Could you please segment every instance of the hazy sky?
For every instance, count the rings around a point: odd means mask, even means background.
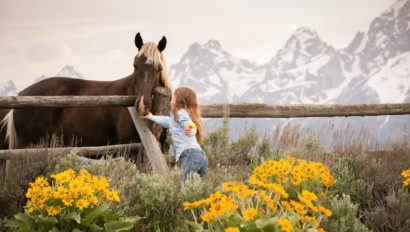
[[[224,49],[236,56],[260,63],[266,63],[283,46],[294,31],[301,26],[306,26],[316,30],[321,38],[329,44],[337,48],[343,48],[351,41],[357,31],[366,31],[372,19],[388,8],[396,0],[179,0],[152,0],[148,1],[130,0],[32,0],[0,0],[0,81],[13,80],[19,88],[29,85],[41,74],[51,75],[56,73],[67,64],[71,65],[87,79],[111,80],[120,78],[132,73],[132,61],[137,51],[134,45],[134,35],[140,31],[144,40],[158,42],[163,34],[168,38],[168,45],[164,52],[168,65],[178,62],[191,43],[195,42],[204,43],[211,39],[219,40]]]

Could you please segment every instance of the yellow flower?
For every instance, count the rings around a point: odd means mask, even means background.
[[[221,202],[219,202],[211,204],[210,211],[211,212],[216,215],[222,216],[223,215],[225,211],[223,206]]]
[[[303,198],[309,201],[317,201],[318,199],[318,198],[314,193],[309,191],[310,190],[302,190],[302,194],[301,194]]]
[[[36,186],[34,187],[38,187],[40,188],[44,186],[49,186],[49,184],[47,180],[47,179],[41,176],[36,178],[34,183],[30,183],[31,188],[32,187]]]
[[[305,215],[307,212],[302,204],[299,203],[292,200],[290,202],[291,204],[295,210],[297,212],[302,215]]]
[[[66,206],[71,206],[73,202],[74,199],[73,198],[71,194],[65,194],[63,198],[62,199],[63,204]]]
[[[234,190],[234,186],[235,188],[238,184],[239,186],[239,183],[235,181],[229,181],[231,182],[226,182],[222,184],[223,186],[224,191],[231,192]]]
[[[69,181],[75,176],[75,172],[71,169],[68,169],[68,170],[61,172],[57,174],[54,174],[49,177],[51,177],[56,180],[56,184],[61,184],[65,183]]]
[[[67,189],[62,186],[60,186],[56,189],[58,190],[54,193],[54,197],[57,198],[63,199],[67,192]]]
[[[249,208],[251,209],[247,209],[243,211],[243,216],[244,220],[248,220],[247,221],[251,220],[256,216],[257,212],[258,211],[254,208]]]
[[[319,223],[315,217],[311,216],[304,215],[301,219],[302,222],[312,222],[317,229],[319,227]]]
[[[403,170],[401,173],[401,174],[403,177],[404,178],[410,177],[410,168],[406,170]]]
[[[319,205],[318,208],[319,211],[326,216],[329,217],[332,215],[332,211],[324,207]]]
[[[187,122],[185,125],[190,128],[197,129],[197,127],[194,123],[190,122]]]
[[[286,201],[281,201],[281,205],[285,207],[287,211],[291,212],[292,210],[293,212],[293,209],[290,203]]]
[[[191,208],[192,204],[191,202],[183,202],[184,211],[185,211]]]
[[[94,192],[93,188],[89,185],[84,185],[83,187],[82,185],[81,192],[83,196],[91,196]]]
[[[44,188],[43,187],[42,193],[45,199],[47,199],[51,197],[53,197],[53,189],[49,186]]]
[[[90,204],[90,202],[84,199],[81,199],[77,200],[77,201],[75,205],[77,208],[81,210],[85,208],[89,208],[88,207]]]
[[[51,206],[47,208],[47,212],[49,216],[54,216],[58,214],[62,211],[62,208],[58,206]]]
[[[97,205],[98,203],[99,202],[97,197],[93,196],[92,196],[88,198],[90,199],[88,200],[92,203],[90,204]]]
[[[113,201],[120,202],[120,198],[118,194],[119,193],[115,191],[111,191],[105,190],[107,191],[103,191],[103,193],[102,193],[105,198],[110,201]]]
[[[69,183],[70,190],[75,193],[78,193],[79,192],[81,187],[85,184],[83,179],[82,181],[82,179],[77,177],[78,178],[76,178]]]
[[[278,223],[280,226],[282,230],[283,231],[287,232],[291,232],[292,230],[292,226],[289,220],[287,219],[280,219],[279,218]]]
[[[26,207],[29,213],[31,213],[35,211],[36,210],[36,206],[32,201],[29,201],[26,203]]]
[[[207,222],[211,221],[214,217],[214,215],[212,213],[208,212],[206,213],[204,213],[201,217],[201,218],[203,222]]]
[[[96,180],[94,179],[95,188],[98,190],[103,191],[107,189],[109,185],[109,184],[106,178],[104,177],[99,177],[101,178]]]
[[[237,227],[229,227],[225,229],[225,232],[240,232],[239,228]]]

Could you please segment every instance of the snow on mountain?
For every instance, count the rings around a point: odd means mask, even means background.
[[[388,60],[387,64],[378,71],[373,74],[371,78],[367,81],[366,86],[376,90],[377,95],[381,103],[398,103],[405,102],[406,98],[410,96],[409,94],[410,90],[410,52],[404,52],[396,57]]]
[[[379,16],[374,19],[371,23],[368,31],[361,41],[362,45],[354,52],[359,55],[361,60],[360,64],[362,69],[365,73],[371,73],[378,70],[388,62],[388,60],[402,53],[410,50],[410,29],[409,25],[410,19],[410,1],[406,0],[399,0]]]
[[[250,84],[255,81],[255,77],[260,77],[259,73],[262,71],[261,67],[252,62],[243,59],[239,59],[224,51],[218,41],[214,40],[210,40],[206,43],[201,45],[197,43],[192,44],[182,58],[179,63],[172,65],[169,69],[171,80],[175,87],[182,86],[190,86],[194,87],[202,101],[203,102],[231,102],[244,94]]]
[[[75,67],[68,65],[66,65],[62,70],[53,76],[58,77],[66,77],[75,78],[84,79],[84,77],[73,68]]]
[[[13,81],[9,80],[10,81],[0,81],[0,96],[15,96],[17,92],[16,86],[15,85]]]
[[[314,30],[306,27],[298,28],[290,37],[282,49],[277,52],[270,61],[263,65],[257,65],[252,62],[235,57],[223,49],[217,41],[211,40],[202,45],[196,43],[190,46],[187,52],[183,56],[180,62],[171,66],[170,71],[171,80],[176,87],[184,85],[194,88],[198,93],[201,102],[206,103],[229,102],[256,102],[274,104],[288,104],[307,103],[311,104],[384,103],[410,102],[410,0],[399,0],[371,22],[367,32],[358,32],[349,45],[343,49],[336,49],[324,42]],[[346,119],[350,122],[359,126],[364,125],[383,132],[391,132],[396,127],[404,128],[400,123],[410,125],[410,116],[396,116],[382,117],[355,117]],[[275,124],[265,121],[261,123],[254,119],[244,120],[249,123],[253,122],[260,129],[269,130]],[[297,120],[313,125],[318,125],[322,122],[329,120],[321,119]],[[336,125],[346,125],[345,119],[336,119]],[[245,121],[233,120],[236,127]],[[410,134],[410,128],[403,130]]]
[[[84,79],[84,78],[80,73],[75,70],[73,66],[69,65],[67,65],[64,67],[57,73],[56,74],[47,76],[43,74],[39,77],[35,78],[34,83],[36,83],[47,78],[52,77],[66,77],[73,78]]]

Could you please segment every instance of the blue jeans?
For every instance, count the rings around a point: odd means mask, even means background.
[[[182,152],[180,157],[179,160],[180,167],[183,173],[183,180],[185,181],[190,175],[191,177],[193,173],[198,173],[202,178],[205,174],[208,166],[208,160],[205,154],[202,150],[198,149],[187,149]]]

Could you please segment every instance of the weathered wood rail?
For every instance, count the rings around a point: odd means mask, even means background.
[[[88,156],[92,157],[100,155],[111,154],[115,152],[128,151],[137,151],[143,147],[140,143],[134,143],[132,144],[123,144],[106,146],[90,147],[72,147],[50,148],[24,149],[4,150],[0,150],[0,160],[4,159],[7,160],[17,160],[26,158],[31,157],[29,158],[34,158],[38,155],[57,155],[66,154],[73,150],[77,152],[75,153],[80,156]]]
[[[240,118],[281,118],[304,117],[325,117],[348,116],[366,116],[389,115],[401,115],[410,114],[410,103],[374,104],[332,104],[328,105],[306,104],[284,105],[273,105],[253,103],[240,103],[236,104],[210,104],[201,106],[202,116],[205,118],[219,118],[223,117]],[[11,97],[0,97],[0,108],[13,109],[30,108],[48,108],[101,107],[129,107],[134,106],[135,100],[135,96],[13,96]]]

